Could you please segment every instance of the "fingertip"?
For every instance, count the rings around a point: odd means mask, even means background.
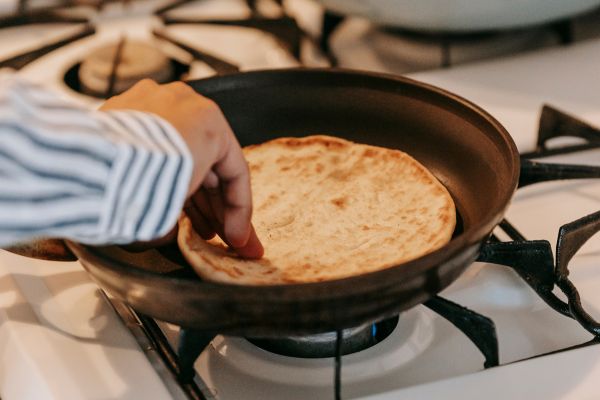
[[[251,225],[250,229],[250,233],[246,242],[243,246],[239,247],[233,247],[237,254],[244,258],[251,259],[260,259],[264,254],[264,248],[257,235],[253,227]]]
[[[234,224],[230,222],[231,220],[226,217],[225,220],[226,221],[223,226],[223,232],[222,232],[225,236],[224,240],[232,247],[236,249],[245,247],[248,242],[251,232],[251,227],[241,227],[240,224]]]

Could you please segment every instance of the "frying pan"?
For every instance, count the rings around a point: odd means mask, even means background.
[[[459,216],[459,223],[453,239],[439,250],[407,263],[379,271],[327,282],[270,286],[244,286],[202,281],[193,274],[175,247],[132,254],[116,246],[94,247],[70,242],[66,244],[100,286],[144,314],[188,328],[233,335],[262,337],[316,333],[352,327],[391,316],[425,301],[451,283],[477,258],[479,248],[502,218],[519,179],[519,154],[510,136],[496,120],[479,108],[466,100],[440,89],[402,77],[331,69],[290,69],[241,73],[188,82],[191,87],[219,103],[243,146],[263,142],[277,137],[328,134],[363,143],[400,149],[409,153],[432,171],[453,196]],[[402,184],[390,175],[388,185]]]
[[[378,24],[393,27],[432,32],[466,32],[521,28],[538,24],[548,23],[569,18],[581,13],[587,12],[600,5],[600,0],[476,0],[422,0],[418,1],[408,0],[318,0],[330,11],[343,15],[356,15],[364,17]]]

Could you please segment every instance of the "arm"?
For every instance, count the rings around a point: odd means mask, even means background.
[[[137,111],[115,111],[104,113],[85,109],[76,104],[59,99],[53,93],[5,74],[0,80],[0,243],[4,245],[41,236],[67,238],[90,244],[109,243],[125,243],[137,240],[147,240],[162,236],[174,225],[187,194],[194,162],[188,149],[175,129],[161,118],[151,114]]]
[[[263,249],[251,225],[251,200],[248,170],[239,145],[219,108],[211,101],[199,95],[182,83],[160,85],[148,80],[141,82],[128,91],[107,101],[100,111],[89,111],[76,104],[58,99],[53,93],[11,77],[0,78],[0,188],[0,246],[40,236],[66,238],[91,244],[143,241],[161,237],[174,226],[186,198],[191,196],[188,206],[206,197],[206,190],[217,191],[219,196],[210,196],[214,209],[205,210],[193,225],[207,237],[218,232],[241,256],[260,257]]]

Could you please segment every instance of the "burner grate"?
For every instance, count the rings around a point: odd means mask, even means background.
[[[538,137],[536,149],[532,152],[522,154],[522,158],[529,159],[546,157],[565,154],[592,149],[600,148],[600,129],[592,126],[577,118],[555,108],[549,105],[543,105],[538,130]],[[547,145],[551,139],[570,137],[582,139],[587,143],[552,148]]]
[[[46,9],[34,10],[7,16],[0,17],[0,28],[7,28],[31,24],[71,23],[86,23],[89,21],[85,18],[75,17],[70,17],[59,14],[55,8],[44,8]]]
[[[46,45],[41,46],[31,50],[0,61],[0,68],[6,67],[18,70],[26,66],[30,63],[47,54],[59,48],[92,35],[96,32],[95,28],[87,22],[84,27],[79,30],[75,33],[67,37]]]
[[[160,17],[165,25],[182,24],[201,24],[244,27],[256,29],[271,35],[279,42],[281,46],[293,56],[298,61],[302,63],[301,47],[304,40],[310,43],[316,48],[322,49],[317,40],[299,26],[295,18],[287,14],[283,1],[279,0],[275,2],[279,7],[280,15],[276,17],[267,17],[262,14],[257,4],[257,0],[245,0],[250,12],[250,16],[242,19],[203,19],[181,18],[169,16],[168,12],[192,1],[193,0],[179,0],[156,10],[155,14]],[[336,66],[335,59],[329,51],[323,51],[323,54],[331,66]]]
[[[501,35],[506,32],[500,31],[479,31],[462,33],[421,31],[396,27],[381,27],[384,31],[403,37],[430,41],[439,46],[440,56],[439,68],[448,68],[455,64],[452,58],[454,46],[463,42],[481,38]],[[318,41],[319,47],[335,64],[336,57],[331,48],[331,38],[339,26],[349,17],[327,10],[323,14],[323,20],[321,26],[321,35]],[[548,31],[556,37],[559,44],[564,46],[572,44],[575,40],[575,36],[573,24],[574,20],[570,18],[537,27],[514,29],[511,31],[522,31],[526,29],[533,30],[543,30]]]
[[[154,29],[153,33],[156,37],[171,43],[177,46],[191,55],[196,60],[202,61],[215,70],[216,73],[220,75],[224,75],[237,72],[240,70],[238,66],[217,57],[205,51],[195,48],[189,46],[176,39],[162,30]]]

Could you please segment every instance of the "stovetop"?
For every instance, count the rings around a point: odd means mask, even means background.
[[[439,295],[494,320],[498,339],[499,367],[484,369],[484,357],[464,334],[427,307],[419,306],[402,314],[392,335],[368,350],[342,357],[342,398],[397,399],[461,398],[513,398],[578,399],[595,397],[595,383],[600,375],[599,346],[592,346],[531,359],[530,358],[584,343],[594,338],[576,322],[551,310],[512,269],[487,263],[474,263],[457,281]],[[0,364],[0,395],[5,399],[18,398],[185,398],[157,354],[156,345],[143,337],[138,320],[130,316],[124,325],[105,297],[77,263],[54,263],[25,259],[0,250],[0,341],[4,362]],[[564,47],[557,46],[555,38],[543,44],[546,49],[443,69],[426,65],[431,71],[415,73],[411,77],[440,86],[468,98],[494,115],[509,130],[521,152],[534,151],[540,109],[545,102],[600,127],[600,93],[595,86],[600,54],[600,42],[590,28],[584,37],[592,39]],[[218,336],[196,362],[197,382],[205,397],[223,400],[242,398],[332,398],[333,358],[302,360],[270,354],[243,339]],[[505,217],[527,238],[548,240],[554,252],[559,226],[600,209],[600,180],[543,183],[518,190]],[[248,68],[296,65],[297,61],[269,35],[245,28],[172,26],[171,34],[189,43]],[[149,27],[162,26],[155,18],[139,18],[136,13],[125,18],[109,18],[97,28],[98,35],[86,38],[29,64],[20,73],[60,89],[67,95],[84,98],[65,89],[60,75],[98,39],[116,40],[123,28],[149,39]],[[600,320],[600,239],[597,234],[580,250],[570,264],[570,279],[579,289],[585,309]],[[343,65],[392,72],[397,64],[382,62],[365,43],[373,43],[372,31],[351,30],[353,25],[365,26],[365,21],[349,21],[332,40],[333,48]],[[1,49],[0,58],[47,39],[48,32],[61,35],[57,30],[42,26],[28,32],[23,45],[17,45],[12,33],[0,30]],[[600,150],[589,150],[550,158],[546,161],[600,165]],[[302,0],[288,2],[290,10],[299,10],[312,17],[299,22],[309,32],[315,32],[315,7]],[[221,5],[208,1],[198,16],[219,18]],[[174,17],[192,17],[193,4],[168,13]],[[175,345],[178,328],[160,324]],[[214,73],[198,62],[196,78]],[[247,10],[238,4],[230,17],[243,17]],[[226,34],[236,56],[219,44]],[[254,46],[266,50],[249,54],[243,50]],[[496,233],[501,240],[509,239],[501,230]],[[354,48],[338,45],[351,42],[354,36]],[[189,61],[189,54],[177,53],[184,60]],[[66,24],[65,32],[76,28]],[[93,105],[99,100],[86,98]]]

